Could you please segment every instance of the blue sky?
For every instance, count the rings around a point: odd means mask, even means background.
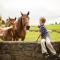
[[[27,13],[27,11],[30,11],[30,25],[38,25],[39,23],[39,18],[42,16],[46,17],[47,22],[45,23],[47,24],[51,23],[55,23],[56,20],[59,24],[60,20],[60,0],[0,0],[0,14],[5,20],[10,16],[11,17],[15,17],[16,15],[17,19],[20,15],[20,11],[24,12],[22,13]]]

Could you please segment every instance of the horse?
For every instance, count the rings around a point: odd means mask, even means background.
[[[21,41],[24,41],[26,34],[26,30],[29,30],[30,26],[29,25],[29,11],[27,14],[23,14],[21,11],[21,17],[19,17],[17,21],[15,23],[13,31],[13,41],[18,41],[20,37]]]
[[[13,25],[15,20],[16,22],[16,17],[14,18],[10,18],[10,16],[8,20],[7,18],[6,27],[2,28],[1,26],[0,29],[0,38],[5,41],[12,41],[13,33]]]
[[[16,17],[14,18],[9,17],[6,21],[6,22],[5,26],[8,27],[12,25],[13,25],[16,20]]]
[[[26,34],[26,30],[29,30],[30,26],[29,25],[29,11],[27,14],[23,14],[21,11],[21,17],[19,17],[19,18],[16,22],[16,18],[14,19],[9,18],[9,20],[8,18],[9,23],[8,27],[0,28],[0,31],[2,31],[2,33],[0,33],[0,38],[5,41],[12,41],[10,40],[16,41],[14,40],[18,41],[20,37],[22,41],[24,41]]]

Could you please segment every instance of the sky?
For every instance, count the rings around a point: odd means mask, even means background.
[[[56,22],[60,23],[60,0],[0,0],[0,16],[2,16],[5,21],[9,16],[12,17],[17,17],[17,20],[19,16],[20,17],[21,16],[20,12],[27,13],[29,10],[30,14],[29,16],[30,18],[30,25],[38,25],[39,23],[39,18],[41,17],[45,17],[46,19],[46,24],[50,24],[51,22],[51,24]]]

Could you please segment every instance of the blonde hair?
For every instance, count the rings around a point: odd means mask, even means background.
[[[42,16],[39,20],[40,22],[45,23],[46,21],[47,20],[43,17]]]

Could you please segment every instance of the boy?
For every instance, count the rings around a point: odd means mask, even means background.
[[[41,34],[41,47],[43,56],[49,56],[49,55],[46,48],[47,45],[47,47],[55,58],[56,56],[57,55],[55,50],[52,45],[50,41],[49,35],[47,30],[46,29],[44,25],[46,21],[47,20],[43,17],[41,17],[39,23],[40,21],[40,27],[39,31]],[[46,42],[46,46],[45,45]]]

